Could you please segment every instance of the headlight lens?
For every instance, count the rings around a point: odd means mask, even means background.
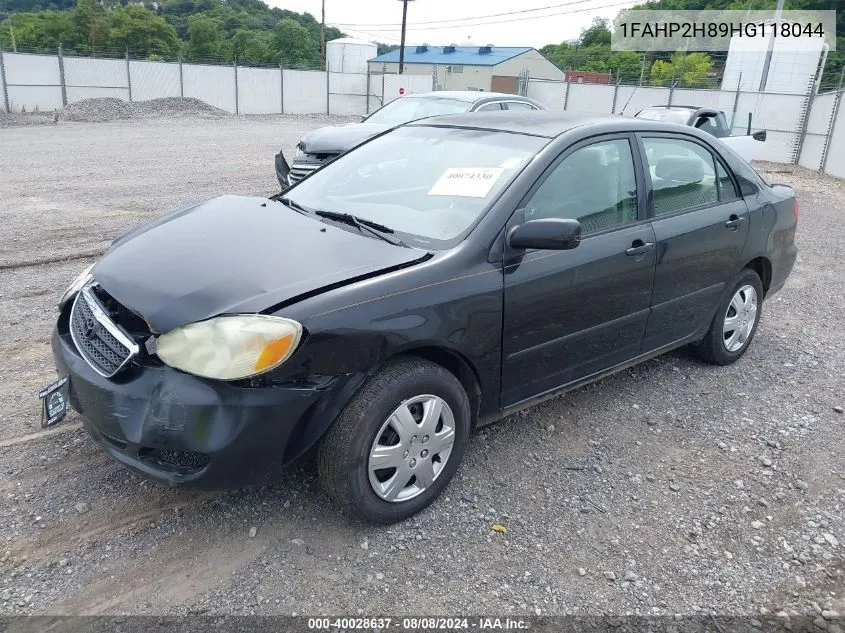
[[[302,156],[304,153],[300,144],[297,144],[294,154],[294,160]]]
[[[158,337],[156,344],[156,353],[163,362],[172,367],[202,377],[221,380],[233,380],[247,378],[272,370],[287,360],[297,347],[302,333],[302,327],[298,322],[280,317],[261,315],[236,315],[218,317],[205,321],[184,325]]]
[[[90,273],[96,262],[84,269],[65,291],[60,298],[57,307],[60,312],[66,304],[76,293],[80,291],[83,286],[89,282],[92,278]]]

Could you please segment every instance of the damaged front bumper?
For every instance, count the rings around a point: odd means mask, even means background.
[[[59,325],[52,335],[52,346],[58,373],[69,377],[69,403],[83,418],[85,427],[111,457],[144,476],[167,484],[210,490],[238,487],[271,481],[286,466],[315,444],[334,415],[333,399],[342,389],[344,376],[291,382],[287,385],[256,387],[203,379],[163,366],[133,367],[112,378],[106,378],[96,372],[79,354],[70,337]]]
[[[277,178],[282,189],[282,192],[292,185],[289,178],[290,172],[290,167],[281,150],[275,157],[275,170]]]

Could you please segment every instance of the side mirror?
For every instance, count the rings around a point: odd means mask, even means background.
[[[548,218],[544,219],[530,220],[513,228],[508,235],[508,244],[515,249],[524,249],[569,250],[577,247],[581,240],[582,227],[580,221],[569,219]]]
[[[766,129],[761,131],[755,132],[752,136],[753,139],[759,141],[766,141],[767,135]]]

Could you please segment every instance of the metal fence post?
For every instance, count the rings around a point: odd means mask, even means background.
[[[739,74],[736,92],[733,104],[733,108],[730,125],[732,131],[734,127],[735,119],[738,106],[738,103],[741,91],[742,73],[741,71]]]
[[[329,76],[330,78],[329,66],[327,62],[325,71],[326,77],[326,114],[330,116],[330,81]]]
[[[2,86],[4,99],[3,102],[4,111],[7,113],[10,113],[10,109],[8,91],[6,80],[2,46],[0,46],[0,83]]]
[[[279,67],[280,73],[280,114],[284,114],[284,72],[283,63],[281,59],[280,61]]]
[[[674,75],[673,77],[669,88],[668,105],[670,106],[672,105],[672,101],[675,88],[677,83],[674,78]]]
[[[567,109],[570,89],[571,81],[569,74],[566,74],[566,88],[564,97],[563,110],[566,111]]]
[[[793,155],[792,164],[799,164],[801,154],[806,136],[809,123],[810,114],[814,100],[815,94],[815,78],[810,79],[808,93],[802,109],[801,124],[799,133]]]
[[[63,53],[61,43],[58,48],[58,61],[60,84],[61,96],[63,107],[68,105],[67,96],[65,73]]]
[[[615,114],[615,110],[617,103],[618,92],[621,81],[621,72],[617,78],[615,86],[612,103],[611,114]]]
[[[129,103],[133,101],[132,94],[131,73],[130,68],[130,61],[129,59],[128,48],[125,53],[126,64],[127,82],[127,86],[129,99]]]
[[[238,70],[236,58],[233,59],[234,81],[235,108],[235,114],[238,115],[239,113],[239,97],[238,74]]]
[[[366,95],[365,114],[369,114],[370,108],[371,73],[368,65],[366,80]]]
[[[840,77],[834,104],[831,121],[823,150],[820,171],[824,172],[826,169],[829,153],[835,130],[843,95],[843,82],[845,79],[845,67],[843,67]]]
[[[184,97],[184,92],[183,69],[182,60],[180,56],[178,63],[179,73],[180,93],[180,97]]]

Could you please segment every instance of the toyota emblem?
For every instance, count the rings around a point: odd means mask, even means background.
[[[97,322],[93,318],[89,318],[85,320],[83,334],[84,338],[89,340],[93,338],[96,332],[97,326]]]

